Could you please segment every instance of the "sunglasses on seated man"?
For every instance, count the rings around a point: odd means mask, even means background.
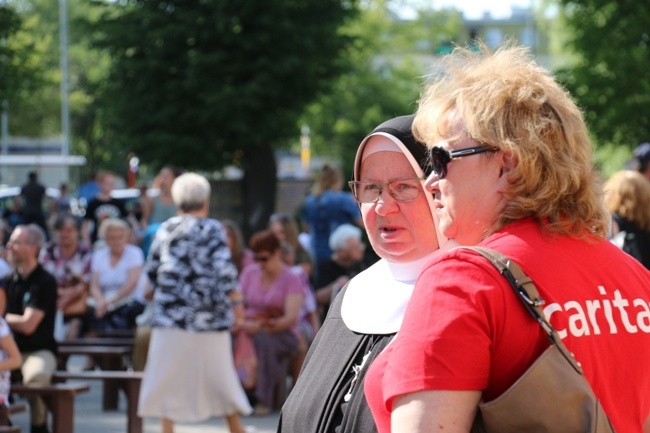
[[[447,174],[447,166],[452,159],[479,154],[485,152],[491,152],[499,150],[493,147],[485,147],[483,146],[471,147],[448,151],[439,146],[435,146],[429,149],[429,159],[433,172],[437,177],[439,179],[444,179]]]

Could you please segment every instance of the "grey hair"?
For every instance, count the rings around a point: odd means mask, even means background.
[[[124,220],[119,218],[108,218],[102,222],[100,226],[98,231],[98,235],[100,239],[105,239],[106,233],[111,229],[120,229],[124,231],[128,235],[130,229],[130,225]]]
[[[19,225],[14,228],[23,230],[27,233],[26,240],[27,244],[33,245],[37,247],[37,252],[41,250],[45,242],[45,233],[41,227],[35,224],[29,224],[25,225]]]
[[[329,246],[332,251],[336,251],[345,248],[348,240],[351,239],[355,239],[360,240],[362,235],[362,231],[357,227],[353,225],[349,224],[345,224],[338,226],[332,233],[329,238]]]
[[[209,199],[211,192],[211,188],[209,183],[206,178],[193,172],[189,172],[181,175],[174,180],[171,189],[171,194],[175,205],[183,212],[195,211],[201,209]]]

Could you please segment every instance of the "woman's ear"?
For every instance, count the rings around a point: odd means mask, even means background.
[[[508,151],[502,150],[497,153],[497,157],[499,164],[501,168],[500,173],[501,176],[506,175],[515,167],[517,163],[517,159],[512,153]]]
[[[508,180],[509,174],[516,166],[518,161],[514,154],[508,151],[503,150],[498,152],[496,156],[499,166],[500,166],[499,181],[502,185],[500,186],[504,187],[508,184]]]

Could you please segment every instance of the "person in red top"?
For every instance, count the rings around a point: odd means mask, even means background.
[[[617,432],[650,432],[650,370],[639,368],[639,362],[650,357],[650,274],[644,267],[605,239],[608,221],[597,173],[592,167],[592,148],[581,112],[569,96],[544,69],[532,62],[525,48],[509,45],[491,53],[458,49],[446,59],[447,73],[428,87],[420,103],[413,127],[415,136],[428,145],[433,169],[424,186],[433,196],[442,234],[460,245],[479,245],[498,251],[518,263],[533,280],[545,302],[544,313],[584,369],[584,373]],[[550,344],[537,322],[530,317],[510,288],[505,278],[486,260],[471,250],[457,248],[437,254],[427,265],[417,281],[397,337],[369,368],[364,389],[380,432],[470,432],[480,400],[490,401],[502,395]]]

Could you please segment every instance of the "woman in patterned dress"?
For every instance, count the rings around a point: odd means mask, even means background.
[[[194,173],[186,173],[177,178],[172,186],[172,195],[180,213],[164,222],[156,233],[145,268],[154,286],[152,333],[139,402],[139,416],[162,418],[162,433],[173,433],[175,422],[199,422],[214,416],[225,416],[231,433],[242,433],[247,430],[240,423],[239,414],[251,413],[251,407],[240,383],[233,363],[230,329],[235,321],[243,321],[241,293],[237,291],[237,271],[231,260],[225,232],[220,222],[207,217],[210,187],[206,179]]]

